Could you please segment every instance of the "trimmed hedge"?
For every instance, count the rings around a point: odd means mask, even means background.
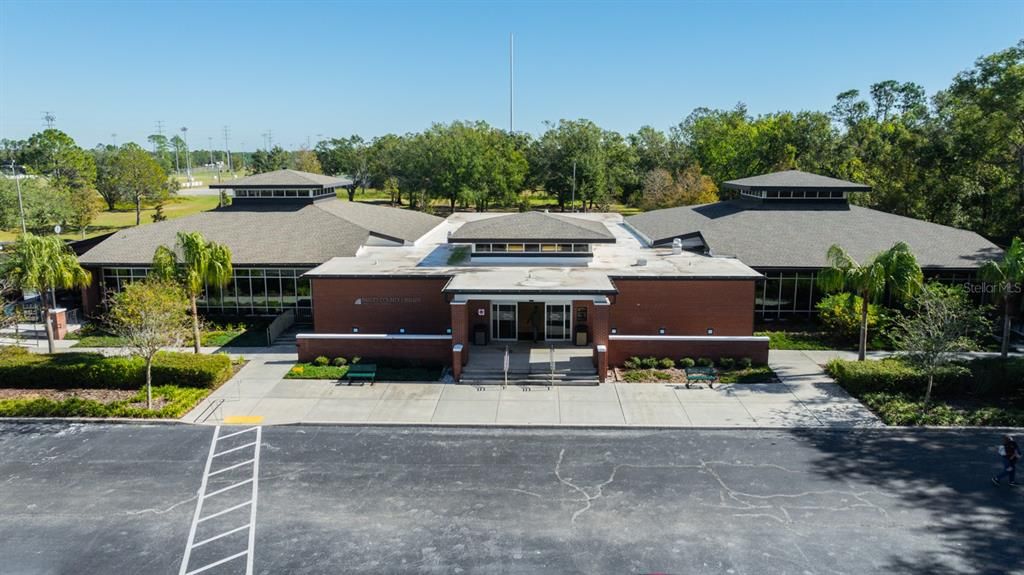
[[[95,353],[65,353],[49,355],[28,353],[24,348],[0,348],[0,381],[5,388],[58,388],[137,389],[145,384],[145,361],[137,357],[108,357]],[[231,360],[225,355],[198,355],[189,353],[161,352],[155,358],[152,373],[154,386],[167,385],[196,388],[212,388],[227,380],[232,374]]]
[[[842,386],[848,391],[856,395],[873,392],[904,393],[918,393],[923,395],[927,386],[927,376],[898,358],[887,358],[882,360],[852,361],[835,359],[826,364],[826,371]],[[972,379],[971,371],[962,365],[953,364],[945,367],[935,376],[933,393],[939,394],[947,390],[951,390],[968,386]]]

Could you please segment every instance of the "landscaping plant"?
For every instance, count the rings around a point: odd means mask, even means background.
[[[1001,351],[1001,356],[1007,359],[1011,335],[1011,323],[1015,305],[1019,306],[1021,300],[1021,291],[1024,284],[1024,244],[1020,237],[1015,237],[1004,254],[1002,260],[986,262],[979,270],[979,274],[983,280],[996,284],[998,288],[998,296],[1003,306],[1003,317]]]

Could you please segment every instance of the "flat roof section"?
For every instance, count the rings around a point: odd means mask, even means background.
[[[498,270],[464,271],[453,276],[443,290],[447,293],[460,294],[562,294],[611,295],[618,292],[609,279],[607,273],[592,270],[568,268],[547,268],[513,267]]]

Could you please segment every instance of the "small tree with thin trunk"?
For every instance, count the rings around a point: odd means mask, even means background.
[[[928,380],[924,401],[926,405],[930,401],[935,376],[941,368],[955,359],[959,353],[976,349],[978,345],[974,338],[974,334],[986,332],[989,326],[982,309],[972,304],[962,289],[931,283],[917,295],[910,306],[911,314],[898,319],[893,338],[896,347],[906,359],[927,375]]]
[[[988,261],[979,269],[979,275],[983,280],[996,285],[998,289],[998,297],[1001,301],[1003,306],[1003,316],[1001,354],[1004,359],[1008,356],[1011,334],[1011,323],[1016,303],[1020,300],[1022,285],[1024,285],[1024,242],[1016,236],[1000,261]]]
[[[107,319],[112,331],[125,340],[126,346],[145,360],[147,408],[152,410],[152,366],[156,355],[162,348],[179,346],[188,332],[188,299],[180,286],[157,278],[150,278],[143,281],[130,283],[111,297],[111,306]]]
[[[221,287],[231,281],[233,273],[230,249],[225,245],[207,241],[200,232],[178,232],[175,250],[165,246],[158,247],[153,258],[153,275],[161,279],[174,282],[181,285],[190,301],[193,321],[193,336],[195,353],[200,353],[201,340],[197,304],[197,300],[205,286]]]
[[[81,288],[87,287],[91,281],[91,274],[79,265],[77,258],[70,248],[57,236],[37,236],[31,233],[26,233],[19,236],[12,249],[0,263],[0,274],[10,282],[13,288],[22,291],[33,291],[39,294],[44,310],[44,317],[49,353],[55,353],[55,347],[51,311],[51,290]]]
[[[866,263],[860,264],[839,245],[832,245],[827,253],[828,267],[819,272],[817,278],[818,287],[828,293],[847,291],[854,293],[862,298],[861,307],[861,324],[859,342],[858,360],[863,361],[866,357],[869,303],[878,300],[888,291],[899,301],[908,301],[919,291],[922,283],[922,272],[908,245],[903,242],[898,242]]]

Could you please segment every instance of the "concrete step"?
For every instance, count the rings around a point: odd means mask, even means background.
[[[562,380],[555,380],[552,385],[559,386],[596,386],[601,384],[596,377],[591,380],[584,379]],[[468,379],[464,377],[457,383],[461,385],[474,385],[478,386],[489,385],[504,385],[504,379]],[[535,387],[546,386],[548,382],[537,380],[519,380],[510,378],[507,385],[530,386]]]

